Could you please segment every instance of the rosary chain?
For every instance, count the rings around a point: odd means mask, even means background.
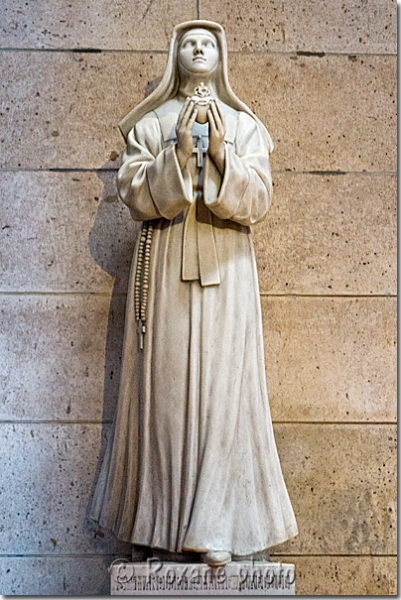
[[[134,300],[135,320],[140,324],[141,348],[143,348],[143,336],[146,332],[146,312],[148,299],[150,264],[151,247],[154,227],[152,222],[144,222],[139,243],[137,262],[135,275],[134,294]]]

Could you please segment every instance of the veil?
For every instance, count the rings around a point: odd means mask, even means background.
[[[179,76],[177,64],[178,50],[182,36],[191,29],[200,28],[208,30],[216,37],[219,48],[220,56],[214,81],[219,99],[236,110],[245,112],[256,121],[270,153],[274,146],[271,138],[265,127],[252,111],[234,93],[229,83],[228,78],[227,56],[228,56],[226,39],[224,29],[217,23],[205,20],[194,20],[179,24],[174,28],[170,44],[166,68],[163,78],[155,90],[120,121],[119,128],[126,141],[129,132],[136,123],[145,115],[175,96],[179,88]]]

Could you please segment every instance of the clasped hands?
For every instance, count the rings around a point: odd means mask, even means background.
[[[176,154],[181,170],[185,167],[193,151],[193,140],[192,131],[198,111],[195,102],[188,97],[178,117],[176,128],[177,140]],[[209,142],[208,153],[222,176],[224,172],[225,156],[224,146],[225,128],[224,117],[215,99],[213,99],[208,109],[207,114],[209,125]]]

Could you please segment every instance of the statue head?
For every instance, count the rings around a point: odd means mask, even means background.
[[[125,139],[135,123],[145,115],[172,98],[177,96],[182,78],[188,78],[192,73],[206,83],[209,75],[214,87],[216,96],[220,101],[237,110],[245,112],[255,120],[270,151],[273,149],[273,143],[265,127],[247,106],[234,93],[228,81],[227,47],[224,29],[217,23],[205,20],[195,20],[177,25],[174,29],[172,34],[166,68],[162,79],[157,88],[144,100],[129,113],[119,124],[120,129]]]
[[[219,51],[217,39],[213,33],[207,29],[203,28],[194,28],[185,32],[180,41],[178,49],[178,68],[181,79],[190,77],[192,75],[201,75],[208,79],[215,71],[219,60]]]

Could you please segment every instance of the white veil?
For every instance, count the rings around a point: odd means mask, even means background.
[[[232,90],[228,80],[227,55],[227,47],[225,33],[221,25],[211,21],[203,20],[194,20],[177,25],[173,30],[165,73],[158,87],[146,98],[120,121],[119,128],[126,141],[129,132],[132,128],[144,115],[158,107],[177,94],[179,86],[179,76],[177,64],[178,48],[183,34],[192,29],[202,28],[211,32],[216,38],[219,46],[220,58],[214,80],[217,93],[219,99],[234,109],[245,112],[251,116],[258,124],[269,151],[273,150],[273,143],[267,130],[246,104],[239,100]]]

